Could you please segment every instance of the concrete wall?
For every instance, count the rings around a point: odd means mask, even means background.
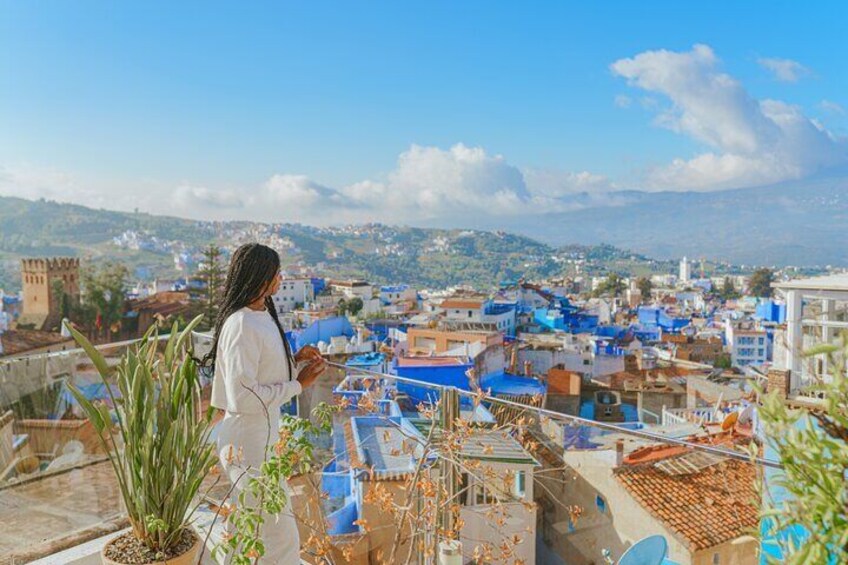
[[[534,349],[527,348],[519,350],[518,357],[519,370],[524,367],[524,361],[530,361],[533,365],[533,369],[534,373],[545,374],[552,368],[559,365],[563,365],[566,370],[581,373],[588,372],[591,368],[591,360],[589,364],[584,364],[584,356],[575,351],[560,349],[553,350],[549,349]]]
[[[615,463],[615,452],[611,450],[568,451],[563,454],[563,461],[572,468],[565,472],[564,485],[558,497],[562,504],[579,506],[584,514],[577,519],[573,532],[569,532],[567,527],[561,527],[554,537],[555,544],[561,555],[569,555],[569,565],[587,565],[601,562],[601,552],[608,548],[616,559],[632,544],[647,536],[659,534],[665,536],[669,544],[669,558],[682,565],[693,564],[691,551],[645,509],[617,482],[612,473]],[[601,513],[596,504],[596,497],[599,493],[605,501],[605,511]],[[560,516],[567,516],[566,512],[560,511]]]

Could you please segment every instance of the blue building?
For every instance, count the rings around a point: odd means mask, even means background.
[[[344,336],[349,338],[355,335],[355,331],[347,318],[342,316],[338,316],[329,318],[319,319],[314,321],[307,328],[290,333],[293,348],[297,351],[306,345],[314,345],[322,341],[328,344],[332,337]]]
[[[768,322],[779,324],[785,323],[786,319],[786,305],[782,303],[778,303],[770,299],[758,303],[755,310],[755,318]]]
[[[664,332],[669,333],[677,333],[682,329],[690,324],[689,318],[682,318],[670,316],[664,309],[656,307],[644,306],[638,308],[637,315],[639,324],[648,329],[652,327],[659,328]]]

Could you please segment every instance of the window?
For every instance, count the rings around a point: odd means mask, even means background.
[[[526,478],[525,471],[518,471],[515,475],[515,483],[514,494],[517,499],[523,499],[526,494]]]
[[[496,499],[494,495],[486,489],[483,484],[477,483],[474,488],[475,492],[475,505],[488,505],[496,503]]]
[[[764,355],[764,351],[761,347],[761,349],[758,349],[758,355],[759,357],[763,357]]]
[[[473,314],[474,313],[470,310],[468,310],[468,318],[471,318]]]
[[[595,501],[596,507],[600,513],[605,514],[606,512],[607,505],[605,499],[600,495],[596,495],[596,497]]]
[[[460,505],[465,506],[469,505],[470,498],[469,495],[469,480],[468,473],[462,473],[460,478],[459,491],[459,501]]]
[[[715,553],[713,554],[712,563],[714,565],[719,565],[720,563],[720,555],[719,553]]]

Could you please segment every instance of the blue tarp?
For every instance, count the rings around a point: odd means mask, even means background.
[[[393,370],[398,376],[412,379],[440,386],[450,386],[465,390],[471,390],[466,373],[473,365],[469,363],[462,363],[454,365],[430,365],[405,367],[394,365]],[[438,391],[431,387],[419,386],[398,382],[397,387],[398,391],[407,394],[416,402],[426,402],[438,396]]]
[[[485,375],[481,378],[480,383],[481,388],[485,391],[491,390],[491,394],[496,396],[507,395],[531,395],[544,394],[547,389],[546,385],[536,379],[528,377],[510,374],[502,371]]]

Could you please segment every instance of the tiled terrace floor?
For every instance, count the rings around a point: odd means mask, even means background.
[[[23,563],[52,552],[74,540],[80,541],[108,530],[117,528],[121,523],[121,509],[120,496],[111,466],[107,461],[100,461],[21,484],[7,486],[0,489],[0,564]]]

